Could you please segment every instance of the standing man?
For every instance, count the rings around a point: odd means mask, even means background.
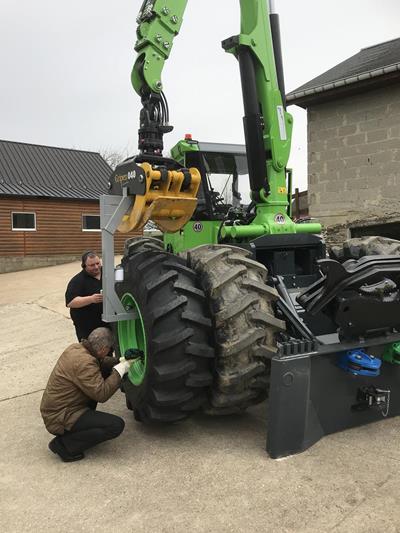
[[[108,327],[102,320],[102,305],[103,299],[102,292],[102,274],[101,263],[97,253],[93,251],[87,251],[82,256],[81,266],[82,270],[71,279],[68,284],[65,295],[66,306],[70,309],[70,315],[74,324],[78,341],[83,338],[87,339],[90,333],[97,327]]]
[[[40,410],[46,427],[49,432],[56,436],[49,444],[49,449],[60,457],[62,461],[67,462],[77,461],[84,458],[84,451],[106,440],[116,438],[124,429],[124,420],[116,415],[95,410],[96,402],[104,403],[114,394],[119,387],[123,376],[129,370],[130,362],[126,361],[118,362],[118,359],[107,356],[113,343],[112,333],[109,329],[100,327],[92,331],[89,336],[80,343],[73,344],[64,351],[58,360],[50,376],[41,401]],[[101,368],[108,365],[110,371],[109,378],[102,378]]]

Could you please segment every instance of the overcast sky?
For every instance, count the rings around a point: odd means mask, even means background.
[[[130,71],[135,59],[134,49],[137,14],[142,0],[0,0],[0,139],[96,151],[112,149],[131,154],[136,153],[139,99],[130,84]],[[243,143],[242,120],[243,110],[238,66],[234,57],[224,52],[219,44],[223,39],[239,33],[239,0],[189,0],[180,35],[175,39],[174,48],[163,72],[163,84],[170,108],[170,120],[176,129],[164,138],[167,149],[189,131],[194,138],[205,141]],[[358,52],[361,48],[400,37],[400,0],[274,0],[280,19],[286,86],[287,93]],[[306,186],[306,112],[292,105],[289,109],[295,118],[291,165],[294,170],[295,184],[303,190]]]

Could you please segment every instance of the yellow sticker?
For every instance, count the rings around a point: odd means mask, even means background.
[[[287,188],[285,187],[279,187],[278,189],[278,193],[287,194]]]

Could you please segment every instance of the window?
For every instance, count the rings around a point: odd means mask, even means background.
[[[100,215],[86,214],[87,215],[82,215],[82,231],[100,231]]]
[[[36,214],[28,212],[12,212],[12,231],[36,231]]]

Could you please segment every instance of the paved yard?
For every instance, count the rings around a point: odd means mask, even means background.
[[[265,452],[265,405],[257,406],[241,416],[214,418],[198,415],[181,424],[160,429],[146,427],[134,421],[119,391],[103,408],[120,415],[126,420],[126,429],[118,439],[88,451],[84,462],[64,464],[46,449],[50,437],[43,426],[39,411],[40,399],[50,371],[61,351],[75,339],[74,330],[63,301],[66,281],[79,269],[79,263],[74,263],[29,271],[0,275],[0,359],[2,372],[0,396],[0,415],[3,429],[0,444],[0,528],[2,532],[141,532],[346,532],[400,532],[400,420],[392,419],[327,437],[302,454],[277,461],[271,460]]]

